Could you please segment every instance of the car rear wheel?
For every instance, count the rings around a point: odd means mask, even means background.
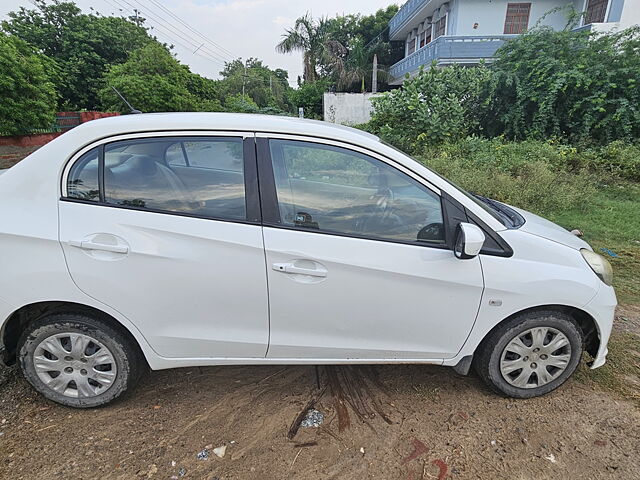
[[[475,364],[476,369],[485,382],[496,391],[507,396],[518,398],[531,398],[549,393],[564,383],[575,370],[581,358],[583,350],[583,340],[581,330],[571,317],[560,312],[548,311],[538,311],[520,315],[501,325],[486,338],[481,345]]]
[[[19,363],[24,376],[35,389],[47,398],[63,405],[78,408],[88,408],[104,405],[116,399],[133,387],[139,376],[141,361],[137,349],[129,339],[103,322],[81,314],[55,314],[43,318],[33,323],[22,335],[19,345]]]

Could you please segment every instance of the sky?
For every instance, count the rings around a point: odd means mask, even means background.
[[[239,57],[257,57],[272,69],[281,68],[288,71],[290,83],[295,86],[298,76],[302,76],[302,57],[300,53],[282,54],[276,52],[275,48],[286,28],[293,26],[294,20],[308,11],[315,17],[358,13],[366,15],[394,3],[403,4],[402,0],[205,0],[74,0],[84,12],[90,12],[91,7],[105,15],[113,14],[120,15],[121,8],[128,17],[136,7],[150,26],[154,26],[153,32],[161,41],[175,45],[174,51],[180,61],[188,65],[195,72],[210,78],[218,78],[224,62]],[[27,0],[0,0],[0,19],[6,19],[8,12],[33,5]],[[171,17],[170,12],[183,21],[188,27]],[[168,11],[162,9],[159,5],[164,6]]]

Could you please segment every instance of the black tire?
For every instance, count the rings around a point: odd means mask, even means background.
[[[516,398],[531,398],[547,394],[560,386],[572,375],[580,361],[583,351],[583,335],[581,329],[571,317],[563,313],[555,311],[535,311],[520,315],[500,325],[485,338],[478,349],[474,363],[475,368],[480,377],[495,391],[503,395]],[[527,388],[521,388],[513,385],[506,380],[501,371],[500,366],[503,352],[509,343],[517,336],[523,334],[534,327],[549,327],[562,333],[569,342],[570,350],[570,358],[565,369],[556,378],[545,384]],[[513,375],[518,375],[517,370]]]
[[[83,314],[52,314],[31,323],[23,333],[18,343],[20,368],[28,382],[40,393],[47,398],[62,405],[77,408],[91,408],[105,405],[120,397],[135,386],[142,370],[143,361],[136,345],[118,331],[101,321]],[[53,335],[68,334],[84,334],[107,348],[115,363],[115,376],[110,385],[94,384],[96,388],[105,390],[90,396],[83,396],[78,393],[77,397],[69,396],[59,392],[50,387],[40,378],[34,363],[34,356],[41,342]],[[64,391],[71,392],[74,386],[74,382]],[[88,348],[96,348],[97,344],[91,343]],[[108,362],[107,369],[113,368],[112,364]],[[67,342],[65,337],[60,343]],[[82,356],[89,350],[84,349]]]

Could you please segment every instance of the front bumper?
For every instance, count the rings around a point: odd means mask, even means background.
[[[617,299],[613,288],[603,283],[594,298],[586,305],[585,309],[594,319],[597,327],[599,339],[599,345],[597,353],[591,365],[591,369],[597,368],[605,364],[608,351],[608,344],[613,324],[617,303]]]

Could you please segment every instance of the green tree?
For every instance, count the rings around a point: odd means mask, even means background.
[[[131,52],[149,43],[156,42],[143,27],[123,18],[84,14],[73,2],[66,2],[59,0],[34,0],[35,9],[21,8],[17,11],[9,13],[9,20],[1,22],[3,30],[24,40],[55,61],[59,72],[56,82],[56,87],[60,94],[60,107],[64,109],[95,109],[98,104],[98,92],[103,85],[102,78],[110,65],[124,63]]]
[[[127,108],[111,88],[112,86],[119,90],[134,107],[144,112],[185,111],[218,111],[222,109],[220,102],[215,96],[215,87],[205,79],[190,72],[187,66],[180,64],[165,47],[156,43],[150,43],[132,53],[126,63],[112,66],[105,76],[106,85],[100,92],[101,105],[106,109],[127,112]]]
[[[46,72],[47,59],[43,56],[38,54],[25,42],[15,37],[0,32],[0,131],[4,134],[18,134],[41,128],[48,128],[53,124],[56,107],[56,96],[55,89]]]
[[[299,51],[303,53],[303,61],[304,67],[303,80],[306,82],[313,82],[317,80],[318,76],[317,68],[320,61],[325,57],[327,52],[328,30],[328,23],[326,19],[322,18],[315,20],[308,11],[306,14],[296,20],[293,28],[287,29],[283,35],[282,41],[276,46],[276,50],[281,53],[290,53],[295,51]]]
[[[304,107],[305,117],[310,118],[319,119],[323,119],[323,94],[330,88],[331,82],[327,79],[322,79],[315,82],[307,82],[303,83],[296,89],[291,91],[291,102],[296,112],[299,107]]]
[[[637,139],[640,135],[640,26],[613,34],[596,34],[585,32],[563,31],[556,32],[546,28],[537,28],[509,42],[498,51],[492,79],[485,93],[488,105],[483,123],[487,125],[487,134],[493,136],[502,134],[515,139],[559,136],[575,140],[602,143],[617,139]]]
[[[332,64],[332,68],[337,79],[337,85],[340,90],[348,90],[355,84],[360,92],[365,92],[367,84],[371,85],[371,79],[373,71],[373,59],[374,55],[373,50],[365,45],[363,40],[359,38],[353,42],[349,51],[339,48]],[[383,81],[387,78],[386,71],[380,66],[377,67],[378,78]]]
[[[384,9],[379,9],[375,14],[364,16],[359,14],[342,16],[338,16],[328,20],[327,30],[330,38],[344,47],[346,51],[345,58],[351,57],[351,63],[367,65],[368,71],[366,76],[366,84],[370,85],[373,56],[377,54],[380,67],[393,65],[402,58],[404,51],[404,42],[390,42],[388,24],[398,10],[398,5],[391,5]],[[335,75],[335,65],[320,65],[328,75]],[[379,89],[387,89],[386,76],[379,74]]]
[[[223,78],[220,82],[223,95],[233,95],[245,93],[248,98],[260,108],[270,108],[282,111],[288,111],[292,109],[289,100],[291,87],[288,82],[288,73],[281,69],[272,70],[265,66],[262,61],[254,58],[248,58],[244,63],[241,58],[225,64],[224,70],[220,73]]]

